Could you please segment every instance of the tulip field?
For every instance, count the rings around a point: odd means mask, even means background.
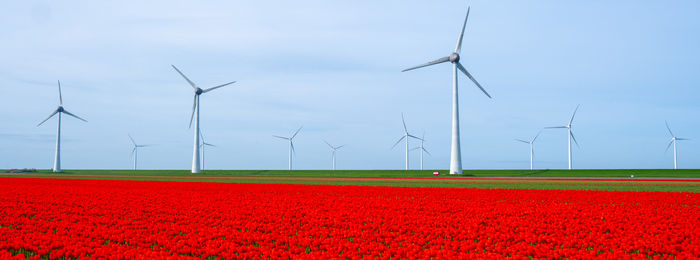
[[[338,258],[342,259],[461,258],[587,258],[595,256],[610,259],[684,259],[700,257],[700,192],[666,192],[493,189],[353,186],[110,180],[28,178],[0,178],[0,258],[35,259],[69,259],[84,258],[147,259],[172,257],[206,259]]]

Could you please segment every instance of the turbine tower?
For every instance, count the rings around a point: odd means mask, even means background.
[[[178,68],[173,65],[171,65],[192,87],[194,90],[194,98],[191,117],[190,124],[190,129],[192,125],[193,117],[195,122],[194,137],[193,156],[191,173],[200,173],[200,154],[199,150],[200,146],[200,137],[199,133],[200,129],[200,125],[199,112],[200,108],[199,103],[200,95],[225,86],[235,83],[237,81],[234,81],[213,87],[205,89],[200,88],[193,82],[182,73]]]
[[[336,170],[336,156],[337,150],[344,146],[345,145],[342,145],[335,147],[331,145],[331,144],[324,140],[324,141],[332,150],[332,169],[335,170]]]
[[[405,167],[407,171],[409,168],[409,137],[414,138],[419,140],[422,138],[419,138],[408,133],[403,114],[402,112],[402,120],[404,129],[404,133],[402,137],[392,146],[392,149],[400,142],[405,139]]]
[[[292,170],[292,154],[294,153],[295,156],[295,151],[293,143],[293,139],[299,132],[302,128],[304,126],[302,126],[290,137],[285,137],[274,135],[273,136],[281,139],[288,140],[289,142],[289,170]]]
[[[578,147],[580,147],[575,138],[572,131],[572,123],[576,113],[580,105],[579,103],[576,108],[568,124],[564,126],[549,127],[545,127],[549,129],[558,128],[566,128],[568,131],[568,169],[571,170],[572,168],[572,150],[571,141],[573,140],[577,146]]]
[[[215,147],[217,146],[206,142],[203,135],[201,131],[200,132],[200,137],[202,142],[200,146],[201,152],[201,170],[204,170],[205,162],[205,146]]]
[[[677,141],[686,140],[691,140],[687,138],[679,138],[674,135],[671,130],[667,122],[666,121],[666,126],[672,138],[668,145],[666,149],[666,153],[672,144],[673,145],[674,155],[674,169],[677,169]]]
[[[143,147],[147,147],[151,145],[138,145],[134,140],[130,134],[128,135],[133,145],[132,154],[133,158],[134,156],[133,169],[136,170],[137,168],[138,149],[138,148]]]
[[[458,69],[466,75],[487,97],[491,98],[491,97],[466,69],[460,62],[460,54],[465,28],[468,18],[470,8],[468,8],[467,12],[456,47],[453,53],[448,56],[420,65],[403,70],[402,72],[408,71],[424,67],[446,62],[452,63],[453,80],[452,113],[452,136],[451,149],[450,174],[462,174],[460,139],[459,118],[458,91]]]
[[[53,111],[47,118],[37,125],[37,127],[41,125],[55,115],[58,114],[58,118],[57,135],[55,153],[55,157],[53,169],[53,172],[61,172],[60,151],[61,129],[61,124],[62,114],[64,113],[68,115],[83,121],[87,122],[86,120],[79,117],[69,112],[63,107],[61,89],[60,81],[58,81],[59,99],[59,105],[56,110]]]
[[[419,150],[420,152],[420,170],[423,170],[423,152],[428,153],[426,154],[431,155],[424,147],[424,138],[425,134],[424,132],[422,138],[420,138],[420,145],[417,147],[412,148],[411,150]]]
[[[541,132],[540,130],[536,136],[529,141],[527,141],[520,139],[514,139],[517,141],[524,143],[529,144],[530,152],[530,170],[533,170],[533,161],[534,153],[533,146],[534,142],[540,134]]]

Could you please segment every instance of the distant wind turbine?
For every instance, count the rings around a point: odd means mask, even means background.
[[[673,145],[674,155],[674,169],[677,169],[677,141],[686,140],[691,140],[687,138],[679,138],[674,135],[671,130],[667,122],[666,121],[666,126],[672,138],[668,145],[666,149],[666,153],[672,144]]]
[[[541,133],[541,130],[536,136],[529,141],[527,141],[520,139],[514,139],[517,141],[524,143],[529,144],[530,152],[530,170],[533,170],[533,162],[534,152],[533,148],[534,142]]]
[[[400,142],[405,139],[405,167],[407,171],[409,168],[409,137],[414,138],[419,140],[422,138],[419,138],[410,134],[407,129],[403,113],[402,114],[402,121],[404,129],[404,133],[402,137],[392,146],[392,149]]]
[[[215,147],[217,146],[206,142],[203,135],[201,131],[200,132],[200,137],[202,141],[201,146],[200,144],[201,152],[201,170],[204,170],[205,162],[205,146]]]
[[[200,146],[200,137],[199,130],[200,132],[199,103],[199,99],[201,94],[209,92],[215,89],[220,88],[234,83],[237,81],[234,81],[213,87],[205,89],[201,89],[181,72],[178,68],[173,65],[171,65],[192,87],[194,90],[194,98],[191,117],[190,124],[190,128],[192,125],[193,117],[195,122],[194,137],[193,156],[191,173],[200,173],[200,154],[199,150]]]
[[[324,140],[324,141],[332,150],[332,169],[335,170],[336,170],[336,156],[337,150],[343,147],[345,145],[341,145],[336,147],[331,145],[331,144]]]
[[[564,126],[547,127],[545,127],[549,129],[558,128],[566,128],[568,131],[568,169],[572,169],[572,150],[571,141],[573,140],[577,146],[578,147],[580,147],[575,138],[572,131],[572,123],[576,113],[580,105],[579,103],[576,108],[568,124]]]
[[[62,114],[64,113],[68,115],[83,121],[87,122],[86,120],[79,117],[65,110],[63,106],[60,81],[58,81],[59,99],[59,105],[55,111],[50,114],[47,118],[37,125],[37,127],[41,125],[55,115],[58,114],[58,118],[57,135],[55,153],[55,157],[53,169],[53,172],[61,172],[60,151],[61,129],[61,124]]]
[[[463,37],[469,13],[470,8],[468,8],[467,12],[456,47],[453,53],[448,56],[420,65],[403,70],[403,72],[420,68],[446,62],[452,62],[453,80],[452,113],[452,136],[451,149],[450,174],[462,174],[460,139],[459,118],[458,93],[458,69],[464,73],[486,96],[491,97],[466,69],[460,62],[460,55]]]
[[[151,146],[149,145],[138,145],[134,140],[130,134],[128,135],[133,145],[132,154],[134,160],[133,165],[133,169],[136,170],[137,168],[138,149],[138,148]]]
[[[292,170],[292,154],[294,153],[295,156],[295,151],[293,143],[293,139],[299,132],[302,128],[304,126],[302,126],[290,137],[285,137],[274,135],[272,136],[274,137],[286,140],[290,141],[289,142],[289,170]]]
[[[420,145],[417,147],[412,148],[411,150],[419,150],[420,154],[420,170],[423,170],[423,152],[427,153],[428,155],[432,155],[424,148],[424,144],[425,138],[424,139],[425,133],[423,133],[423,135],[420,139]]]

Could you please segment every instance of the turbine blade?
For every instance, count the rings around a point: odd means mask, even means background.
[[[192,123],[195,111],[195,109],[197,105],[198,101],[197,103],[198,98],[197,100],[197,96],[195,93],[194,97],[192,110],[191,117],[189,125],[189,128],[191,128]]]
[[[492,98],[486,91],[473,77],[461,64],[462,63],[456,62],[457,66],[469,79],[475,83],[475,84],[487,97]]]
[[[217,146],[209,143],[203,142],[203,145],[214,147],[218,147]]]
[[[690,140],[692,139],[684,138],[676,138],[676,140]]]
[[[573,133],[574,132],[571,132],[571,136],[574,142],[577,146],[579,149],[580,147]]]
[[[531,142],[534,143],[534,142],[538,137],[538,136],[541,134],[542,130],[540,130],[537,135],[533,138]]]
[[[128,136],[133,144],[134,146],[138,146],[132,137],[132,135],[131,137],[129,133]]]
[[[60,79],[58,82],[59,98],[59,105],[62,105],[62,97],[61,88]]]
[[[406,135],[408,136],[419,140],[424,140],[420,138],[410,134]]]
[[[423,151],[425,151],[428,155],[433,156],[431,154],[427,149],[423,148],[422,147]]]
[[[280,136],[274,135],[271,136],[282,139],[289,140],[290,138]]]
[[[667,146],[666,150],[665,151],[666,154],[673,143],[673,140],[671,140]]]
[[[37,127],[41,125],[52,117],[59,112],[57,111],[59,110],[55,110],[54,112],[49,115],[46,119],[40,122],[37,126]]]
[[[236,83],[236,81],[232,81],[232,82],[227,83],[213,87],[203,90],[202,92],[205,93],[213,90],[219,88],[235,83]]]
[[[392,149],[398,144],[405,138],[406,138],[406,135],[402,136],[392,147]]]
[[[296,156],[295,148],[294,147],[293,142],[290,141],[291,145],[292,153],[293,151],[294,156]]]
[[[132,150],[130,157],[133,157],[135,152],[137,148],[135,146]]]
[[[402,114],[402,121],[405,132],[406,133],[408,133],[407,128],[405,122],[404,116],[402,112],[401,116]]]
[[[577,106],[572,116],[568,125],[571,126],[572,123],[578,109],[580,105],[581,104],[577,105]]]
[[[545,129],[549,129],[564,128],[569,128],[566,126],[555,126],[553,127],[545,127]]]
[[[469,6],[467,12],[467,13],[462,27],[460,35],[458,39],[457,45],[455,51],[456,53],[460,53],[463,39],[465,29],[469,14],[470,8]]]
[[[189,83],[196,91],[197,88],[195,84],[181,72],[178,68],[173,65],[170,65]]]
[[[290,139],[293,139],[299,132],[303,127],[304,126],[301,127],[294,133]]]
[[[337,150],[345,146],[346,145],[340,145],[340,146],[333,148],[336,150]]]
[[[672,133],[672,132],[666,120],[665,122],[667,129],[673,138],[674,137],[676,136]]]
[[[324,140],[323,140],[331,149],[335,149],[331,144]]]
[[[402,72],[404,72],[416,69],[433,65],[441,63],[448,62],[449,60],[449,56],[448,56],[432,61],[416,66],[412,67],[402,70]]]
[[[63,113],[64,113],[71,116],[76,118],[85,122],[89,122],[88,121],[82,118],[78,117],[78,116],[71,113],[64,109]]]
[[[529,144],[529,142],[519,139],[515,139],[516,141],[524,143]]]

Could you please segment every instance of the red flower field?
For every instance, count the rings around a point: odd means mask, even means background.
[[[0,258],[70,258],[91,257],[122,258],[162,258],[173,256],[216,259],[259,258],[407,258],[486,258],[503,257],[524,258],[586,258],[597,256],[612,259],[639,258],[700,258],[700,193],[481,189],[383,187],[179,182],[46,179],[3,178],[0,187]]]

